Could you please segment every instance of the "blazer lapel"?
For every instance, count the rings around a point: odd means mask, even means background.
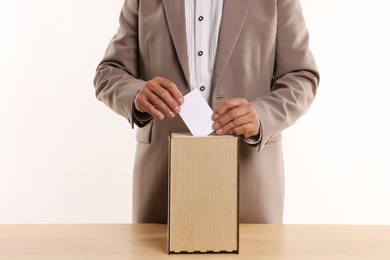
[[[216,57],[212,82],[213,90],[213,94],[215,94],[216,89],[223,73],[230,58],[232,52],[235,45],[243,24],[248,13],[252,0],[224,0],[223,12],[219,36],[217,52]]]
[[[187,51],[186,28],[185,12],[184,1],[170,0],[162,0],[164,8],[168,25],[175,48],[180,63],[189,87],[189,63]]]

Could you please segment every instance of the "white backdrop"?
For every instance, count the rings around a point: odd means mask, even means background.
[[[118,16],[123,0],[70,0],[64,1],[42,0],[0,0],[0,223],[114,223],[131,221],[132,168],[135,145],[134,133],[125,119],[121,118],[95,99],[92,82],[95,69],[118,25]],[[389,88],[390,37],[388,27],[390,20],[388,1],[378,0],[365,1],[359,0],[301,0],[308,27],[311,33],[311,43],[322,77],[317,97],[309,112],[292,127],[285,131],[283,140],[286,177],[285,223],[390,224],[390,158],[390,130],[388,111],[390,111]]]

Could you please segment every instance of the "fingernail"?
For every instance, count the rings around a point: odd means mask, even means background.
[[[181,106],[184,102],[184,99],[183,98],[179,98],[179,102]]]
[[[212,127],[213,127],[213,130],[217,130],[219,128],[219,124],[218,123],[214,123]]]
[[[222,129],[219,129],[215,132],[218,134],[222,134],[223,133]]]
[[[158,118],[159,120],[163,120],[164,118],[164,116],[163,115],[159,115]]]
[[[176,117],[175,116],[175,114],[171,111],[170,113],[169,111],[169,116],[172,118]]]
[[[180,106],[179,108],[178,106],[174,108],[175,113],[179,113],[181,111]]]
[[[212,116],[213,121],[214,120],[217,120],[218,118],[218,114],[214,113]]]

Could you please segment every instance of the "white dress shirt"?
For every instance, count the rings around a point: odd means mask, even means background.
[[[189,63],[190,81],[190,86],[192,90],[196,88],[200,89],[201,92],[206,100],[210,102],[211,94],[211,85],[218,42],[219,31],[221,22],[223,5],[223,0],[185,0],[186,33],[187,41]]]

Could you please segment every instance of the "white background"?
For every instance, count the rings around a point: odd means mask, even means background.
[[[93,81],[94,71],[118,25],[118,16],[123,0],[70,0],[64,1],[42,0],[0,0],[0,223],[104,223],[131,222],[132,169],[135,146],[135,133],[125,119],[117,115],[95,99]],[[301,0],[308,27],[311,33],[311,45],[322,76],[317,98],[308,113],[292,127],[285,131],[283,140],[286,175],[285,223],[390,224],[390,153],[389,98],[390,40],[388,27],[390,23],[390,4],[383,0]]]

